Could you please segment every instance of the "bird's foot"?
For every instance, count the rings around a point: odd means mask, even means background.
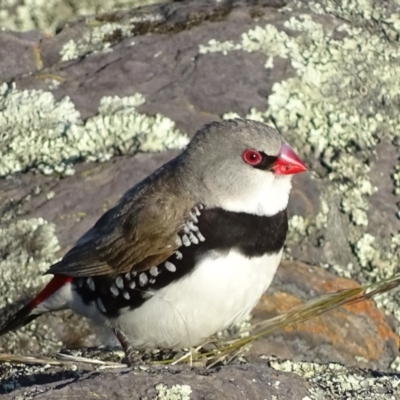
[[[114,329],[113,331],[125,352],[127,365],[131,367],[135,364],[137,363],[137,353],[133,347],[130,343],[127,336],[120,330],[118,329]]]

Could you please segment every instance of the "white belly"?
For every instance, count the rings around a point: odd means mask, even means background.
[[[197,345],[210,336],[229,327],[233,324],[241,321],[254,307],[271,282],[281,259],[282,252],[274,255],[268,255],[250,259],[235,251],[231,251],[222,256],[216,254],[214,258],[208,258],[202,261],[191,274],[169,285],[156,293],[140,307],[133,310],[127,309],[122,311],[121,316],[110,322],[113,326],[118,327],[128,336],[132,345],[137,348],[179,348]]]

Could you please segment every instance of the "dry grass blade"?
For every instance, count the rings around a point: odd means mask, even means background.
[[[66,362],[44,357],[24,356],[4,353],[0,353],[0,363],[24,364],[39,364],[46,365],[61,366],[66,364]]]
[[[83,363],[102,366],[102,367],[119,368],[126,367],[126,365],[118,363],[86,358],[84,357],[66,355],[61,353],[56,354],[58,359],[54,359],[45,357],[41,357],[17,355],[4,353],[0,353],[0,363],[23,364],[49,365],[56,366],[62,366],[74,364],[79,363]]]
[[[108,361],[104,361],[96,359],[93,359],[85,357],[66,354],[61,353],[57,353],[57,358],[65,362],[72,363],[83,363],[102,366],[117,368],[121,368],[126,367],[126,364],[119,363]]]

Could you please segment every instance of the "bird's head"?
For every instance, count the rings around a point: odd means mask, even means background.
[[[291,187],[291,176],[298,173],[304,172],[307,168],[277,130],[260,122],[235,119],[210,124],[206,126],[196,134],[182,155],[182,160],[188,171],[189,190],[197,194],[200,200],[212,207],[222,207],[227,210],[239,212],[246,212],[259,215],[273,215],[287,207],[288,200]]]

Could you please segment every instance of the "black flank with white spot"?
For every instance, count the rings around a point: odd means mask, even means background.
[[[234,249],[250,258],[279,252],[282,248],[287,235],[288,223],[286,209],[271,217],[226,211],[220,208],[204,209],[191,215],[192,219],[179,234],[182,244],[176,253],[165,262],[146,271],[128,273],[118,276],[97,276],[89,278],[79,278],[75,280],[77,290],[81,295],[85,303],[97,302],[100,312],[107,310],[106,315],[111,318],[118,316],[121,308],[129,307],[133,309],[138,307],[151,297],[154,292],[192,272],[197,262],[210,251],[221,253]]]

